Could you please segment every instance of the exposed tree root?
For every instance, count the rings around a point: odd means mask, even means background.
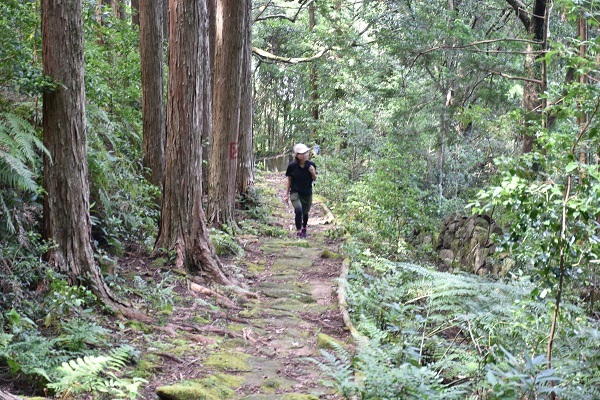
[[[6,392],[0,391],[0,400],[23,400],[22,398],[11,394]]]

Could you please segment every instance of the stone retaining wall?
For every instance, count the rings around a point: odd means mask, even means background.
[[[495,245],[491,240],[492,233],[502,235],[502,230],[488,215],[477,215],[469,217],[458,215],[449,215],[443,221],[440,228],[440,234],[436,249],[440,259],[444,266],[450,269],[460,269],[480,275],[484,275],[488,273],[499,274],[500,266],[494,263],[490,257],[495,251]]]

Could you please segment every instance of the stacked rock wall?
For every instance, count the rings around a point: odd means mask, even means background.
[[[440,235],[436,250],[444,266],[450,269],[459,269],[481,275],[489,273],[499,274],[499,266],[494,264],[491,257],[495,250],[495,245],[491,239],[493,233],[501,235],[503,230],[487,215],[476,215],[471,217],[456,215],[450,215],[443,220],[440,229]]]

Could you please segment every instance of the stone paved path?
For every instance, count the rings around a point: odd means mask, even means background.
[[[317,197],[309,223],[309,236],[307,240],[295,238],[292,207],[282,201],[285,182],[282,173],[271,173],[263,177],[260,184],[268,197],[274,226],[285,226],[289,233],[287,237],[248,236],[241,238],[246,252],[243,260],[238,262],[250,290],[258,294],[258,299],[248,301],[238,310],[229,310],[223,321],[214,321],[213,325],[231,332],[212,339],[215,343],[205,347],[196,356],[194,377],[206,387],[212,382],[219,392],[210,392],[212,398],[256,400],[280,399],[285,400],[320,399],[341,399],[330,388],[323,385],[324,373],[310,358],[321,359],[321,353],[318,347],[332,338],[341,342],[349,342],[349,337],[338,308],[336,289],[342,261],[337,244],[326,236],[332,224],[325,224],[329,217],[327,208]],[[163,394],[164,398],[180,399],[185,397],[167,397]],[[163,388],[168,391],[179,385]],[[223,386],[236,389],[227,390]]]

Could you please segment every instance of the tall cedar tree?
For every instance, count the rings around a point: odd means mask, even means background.
[[[245,1],[235,0],[217,0],[216,17],[214,76],[213,111],[213,131],[209,166],[207,214],[209,223],[215,226],[235,226],[234,216],[235,202],[241,93],[241,76],[244,16],[245,12]]]
[[[44,157],[44,188],[46,193],[43,206],[44,220],[44,238],[57,244],[47,254],[48,261],[56,270],[67,275],[72,284],[85,283],[106,305],[131,317],[148,319],[117,300],[108,288],[94,259],[91,243],[91,228],[89,196],[87,149],[87,138],[85,118],[84,61],[81,0],[64,1],[54,0],[43,0],[42,5],[42,46],[44,74],[52,78],[56,84],[55,89],[43,93],[43,120],[44,144],[50,155]]]
[[[251,0],[244,0],[245,6],[243,32],[243,51],[241,69],[241,100],[240,104],[238,160],[237,183],[237,193],[244,195],[248,193],[250,188],[254,185],[254,162],[252,120],[253,109],[252,104],[252,73],[251,69],[252,61],[252,42],[251,33],[252,27]]]
[[[176,252],[176,267],[183,267],[196,274],[202,274],[215,283],[228,285],[233,283],[225,274],[210,239],[205,214],[202,207],[202,146],[201,139],[203,131],[211,128],[210,60],[208,54],[208,22],[206,0],[170,0],[169,5],[170,20],[167,119],[166,166],[163,194],[161,226],[155,249],[164,249]]]
[[[139,0],[139,7],[141,64],[142,91],[143,137],[144,166],[148,171],[148,179],[154,186],[162,187],[165,159],[165,145],[166,135],[163,82],[163,26],[162,22],[163,14],[162,1],[144,0]]]

